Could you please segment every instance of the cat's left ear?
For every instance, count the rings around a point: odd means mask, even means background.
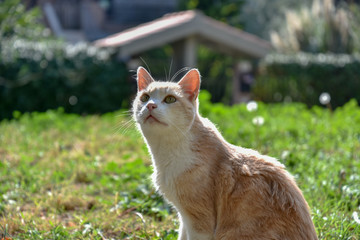
[[[195,100],[197,97],[199,93],[200,85],[200,74],[198,70],[196,69],[190,69],[185,75],[178,83],[186,94],[188,95],[188,98],[191,102]]]
[[[140,66],[137,70],[137,78],[138,92],[142,91],[143,89],[147,88],[147,87],[150,83],[154,82],[154,80],[151,75],[150,75],[146,69]]]

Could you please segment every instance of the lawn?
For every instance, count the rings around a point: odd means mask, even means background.
[[[23,114],[15,113],[15,120],[0,122],[0,239],[7,237],[14,239],[176,239],[178,223],[176,215],[169,205],[154,191],[150,181],[151,163],[146,147],[127,112],[121,111],[100,116],[81,116],[69,114],[57,110],[44,113]],[[221,104],[210,104],[208,94],[200,94],[202,114],[214,122],[229,142],[246,147],[255,148],[261,152],[278,158],[295,177],[310,206],[319,239],[360,239],[360,109],[354,100],[334,111],[319,107],[307,108],[303,105],[295,103],[266,105],[259,102],[257,109],[247,109],[246,105],[225,106]]]

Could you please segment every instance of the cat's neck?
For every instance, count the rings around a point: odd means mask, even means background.
[[[164,193],[167,198],[176,205],[177,199],[176,195],[174,192],[175,187],[174,184],[175,179],[185,172],[203,165],[203,171],[211,171],[209,170],[219,159],[223,159],[218,155],[224,155],[228,150],[228,144],[210,121],[197,115],[194,120],[192,125],[188,131],[177,134],[175,130],[171,134],[159,135],[152,135],[148,137],[144,134],[145,139],[151,154],[154,168],[153,181],[157,189]]]
[[[194,131],[197,127],[195,124],[199,124],[201,121],[198,116],[197,116],[188,131],[182,131],[179,129],[174,128],[169,133],[151,134],[147,134],[143,132],[145,139],[152,157],[154,169],[153,179],[156,187],[162,191],[167,193],[166,195],[169,200],[175,203],[176,199],[174,194],[170,194],[173,190],[170,189],[175,189],[173,185],[174,179],[182,173],[192,167],[196,161],[196,157],[192,149],[192,145],[196,138]]]
[[[195,135],[195,129],[201,126],[201,117],[197,115],[194,120],[192,124],[189,128],[185,130],[180,128],[176,126],[172,126],[172,129],[168,131],[156,133],[153,132],[149,133],[143,130],[143,134],[150,150],[153,155],[163,154],[163,153],[168,151],[173,152],[183,148],[190,147],[195,138],[194,133]]]
[[[193,122],[189,130],[185,131],[175,128],[167,134],[152,134],[148,135],[144,134],[145,139],[152,155],[155,160],[159,160],[162,158],[172,158],[168,160],[170,161],[186,154],[189,159],[194,151],[200,152],[199,151],[201,147],[207,148],[210,146],[217,149],[223,149],[227,148],[228,143],[226,142],[213,124],[207,119],[202,118],[200,115],[196,114]]]

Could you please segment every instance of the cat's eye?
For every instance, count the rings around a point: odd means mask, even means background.
[[[174,96],[168,95],[170,96],[165,97],[164,102],[168,104],[176,102],[176,98]]]
[[[147,94],[143,94],[140,98],[141,101],[143,102],[147,102],[150,98],[151,97]]]

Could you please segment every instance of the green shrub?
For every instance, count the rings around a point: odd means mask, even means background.
[[[34,42],[18,39],[11,39],[0,42],[0,119],[11,118],[13,111],[27,112],[34,111],[43,111],[60,107],[64,108],[66,112],[81,113],[102,113],[118,109],[127,105],[131,90],[131,86],[125,65],[115,60],[115,53],[108,49],[100,49],[83,43],[75,45],[70,45],[58,41]]]
[[[360,86],[360,55],[356,54],[352,55],[340,54],[313,54],[300,53],[292,55],[272,54],[266,57],[260,65],[260,71],[253,92],[256,99],[268,102],[279,102],[288,99],[305,103],[310,106],[319,104],[319,97],[321,93],[328,92],[331,97],[331,103],[333,107],[341,106],[354,97],[360,103],[360,96],[359,92]]]
[[[34,7],[28,10],[22,0],[4,0],[0,2],[0,38],[1,40],[15,36],[19,38],[32,39],[39,39],[37,38],[48,39],[53,36],[50,35],[51,31],[45,27],[41,20],[43,18],[41,9],[38,7]]]

